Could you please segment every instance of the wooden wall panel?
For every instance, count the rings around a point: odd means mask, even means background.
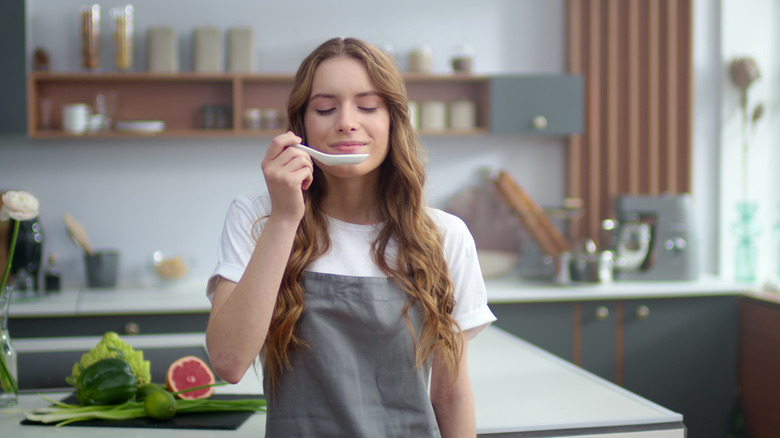
[[[571,224],[570,234],[575,237],[590,237],[600,244],[602,220],[614,217],[612,203],[615,196],[622,194],[642,194],[685,193],[691,191],[692,75],[692,0],[569,0],[567,4],[567,71],[585,76],[585,129],[583,134],[573,136],[568,140],[566,196],[583,199],[585,216]]]

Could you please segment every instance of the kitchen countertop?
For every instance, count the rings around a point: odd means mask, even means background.
[[[751,285],[723,280],[713,276],[702,276],[698,281],[629,281],[615,280],[610,283],[573,283],[562,285],[541,281],[518,280],[510,276],[486,281],[489,302],[537,302],[583,300],[601,300],[655,298],[670,298],[744,294],[750,291]]]
[[[469,344],[469,368],[475,399],[477,426],[480,436],[498,434],[502,436],[597,437],[619,432],[622,437],[663,438],[683,438],[684,432],[682,416],[633,394],[494,327],[489,327]],[[113,435],[131,438],[163,436],[172,437],[199,437],[228,436],[228,432],[207,430],[183,430],[125,429],[69,426],[55,430],[49,427],[20,425],[21,412],[12,410],[0,414],[0,429],[16,438],[47,437],[72,438],[106,437]],[[99,338],[83,338],[18,340],[14,343],[19,352],[78,349],[91,348]],[[126,337],[127,341],[139,348],[172,345],[204,345],[204,337],[200,334],[182,335],[151,335]],[[239,384],[217,387],[220,393],[260,394],[261,379],[250,369]],[[265,415],[261,413],[253,415],[242,427],[229,435],[239,438],[263,436]],[[26,409],[46,404],[34,394],[23,394],[17,408]]]
[[[72,316],[81,315],[124,314],[194,313],[210,311],[210,303],[205,295],[206,278],[155,288],[85,289],[69,289],[30,300],[11,303],[10,312],[11,317]],[[720,295],[753,294],[765,299],[780,295],[774,292],[751,292],[752,286],[747,284],[723,281],[714,277],[704,277],[697,281],[683,282],[617,281],[602,284],[578,283],[559,285],[549,282],[525,280],[510,276],[486,280],[489,303],[626,299],[687,297]]]

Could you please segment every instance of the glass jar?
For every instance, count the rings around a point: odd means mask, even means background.
[[[100,5],[96,4],[83,6],[81,10],[81,54],[82,66],[89,70],[97,70],[100,66],[100,56],[99,52],[100,40]]]
[[[111,20],[114,24],[114,38],[116,46],[115,59],[115,66],[118,70],[127,71],[131,69],[133,65],[133,33],[134,9],[132,5],[126,5],[121,7],[111,8],[110,13]]]

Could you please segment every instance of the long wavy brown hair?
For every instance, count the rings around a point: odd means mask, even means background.
[[[392,59],[371,45],[354,38],[335,38],[325,42],[306,57],[297,71],[288,104],[288,128],[306,140],[304,117],[311,92],[314,74],[321,62],[334,56],[349,56],[361,62],[366,68],[376,90],[385,100],[390,116],[389,153],[381,165],[378,192],[381,202],[383,226],[372,246],[372,255],[378,267],[411,297],[403,311],[408,327],[414,334],[416,365],[420,366],[437,351],[443,352],[447,364],[455,376],[460,358],[457,340],[459,329],[455,320],[451,315],[454,303],[453,289],[439,231],[428,215],[423,201],[424,169],[422,147],[410,123],[405,82]],[[304,270],[310,263],[327,251],[330,245],[327,219],[320,208],[327,189],[322,171],[315,166],[313,183],[305,193],[306,210],[297,232],[278,296],[265,346],[264,372],[275,388],[282,369],[290,366],[289,356],[292,351],[306,344],[296,333],[296,323],[304,310],[304,291],[301,283]],[[425,316],[419,333],[415,333],[408,318],[408,311],[416,302]],[[388,248],[395,240],[398,246],[396,259],[391,261],[386,256]]]

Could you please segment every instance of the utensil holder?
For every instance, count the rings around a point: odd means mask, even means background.
[[[104,250],[97,251],[92,254],[84,254],[85,263],[87,284],[87,288],[115,288],[116,286],[119,261],[119,252],[115,250]]]

